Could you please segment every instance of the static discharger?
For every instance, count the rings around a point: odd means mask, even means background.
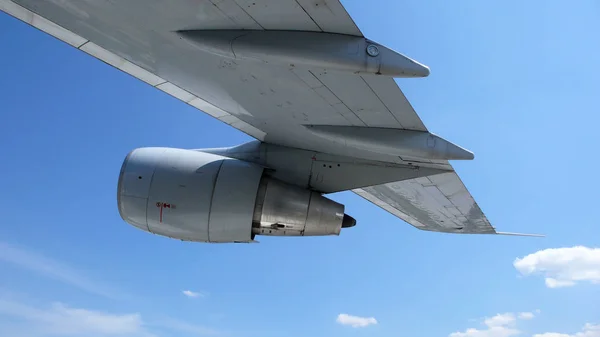
[[[290,66],[301,65],[329,70],[348,72],[359,74],[373,74],[394,77],[427,77],[430,72],[429,68],[401,54],[363,37],[339,34],[299,31],[218,30],[185,30],[177,32],[181,38],[187,41],[200,50],[231,59],[244,59]]]

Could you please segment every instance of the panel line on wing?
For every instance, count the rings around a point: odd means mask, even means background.
[[[395,79],[387,77],[377,76],[364,76],[363,78],[377,95],[382,102],[384,102],[396,119],[402,121],[402,124],[405,129],[419,131],[427,131],[427,129],[420,118],[416,113],[412,105],[398,85]]]
[[[353,20],[338,0],[295,0],[303,7],[306,12],[319,27],[325,32],[358,36],[363,36]]]
[[[235,1],[231,1],[238,7],[250,18],[263,30],[265,30],[265,28],[251,15],[238,3]],[[215,4],[213,0],[211,0],[211,4],[212,3],[220,10],[221,10],[217,4]],[[223,13],[226,15],[228,14]]]
[[[387,105],[381,98],[377,93],[365,79],[363,76],[360,76],[363,81],[372,92],[375,96],[382,104],[387,110],[390,114],[397,122],[400,126],[400,128],[404,128],[404,127],[400,121],[391,110]]]
[[[323,31],[323,29],[315,20],[302,5],[302,4],[299,3],[298,0],[295,0],[295,1],[306,14],[319,29],[319,30]]]
[[[334,72],[335,71],[320,71],[314,75],[335,94],[366,126],[375,127],[400,127],[396,119],[388,110],[381,101],[369,88],[362,77],[355,74]],[[380,76],[372,76],[377,78]]]
[[[359,120],[362,125],[367,126],[367,124],[337,95],[324,83],[310,70],[308,70],[308,74],[309,72],[313,77],[337,99],[340,103],[336,103],[336,104],[340,104],[346,107],[352,114],[353,115]],[[334,109],[352,125],[357,125],[351,121],[333,105],[332,105],[328,102]],[[314,90],[314,88],[310,88],[314,91],[320,96],[322,97],[319,93]]]
[[[367,125],[339,99],[312,71],[301,68],[291,68],[290,70],[297,78],[322,99],[340,115],[351,125],[362,126]],[[343,113],[340,109],[350,113],[351,115]]]
[[[165,80],[165,81],[158,84],[153,87],[157,88],[162,85],[167,83],[169,82]]]
[[[91,41],[87,40],[85,42],[75,48],[80,49],[84,46],[89,42]]]
[[[316,31],[320,31],[320,28],[313,22],[312,18],[296,5],[296,1],[292,2],[277,0],[233,0],[241,7],[246,6],[245,11],[266,30],[284,30],[294,26],[293,30]]]

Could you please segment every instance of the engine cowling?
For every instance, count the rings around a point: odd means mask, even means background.
[[[252,163],[198,151],[169,148],[140,148],[129,153],[123,162],[118,183],[118,207],[120,215],[127,223],[149,232],[186,241],[209,242],[252,242],[255,235],[303,236],[318,235],[339,235],[341,228],[355,226],[354,218],[344,214],[344,206],[324,197],[319,193],[284,183],[268,176],[263,167]]]

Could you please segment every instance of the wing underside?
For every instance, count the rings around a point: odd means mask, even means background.
[[[458,176],[454,171],[440,174],[397,182],[357,189],[354,192],[419,229],[438,232],[455,233],[488,234],[496,234],[495,230],[481,210]]]
[[[383,127],[423,131],[427,130],[393,78],[334,72],[324,69],[297,65],[293,67],[279,66],[243,60],[231,60],[198,50],[182,39],[176,31],[185,30],[247,29],[254,30],[298,30],[363,36],[338,0],[246,0],[197,1],[183,0],[166,3],[160,0],[130,1],[77,1],[0,0],[0,9],[125,72],[255,138],[269,143],[347,156],[361,156],[365,159],[402,162],[398,157],[362,152],[316,137],[307,130],[303,125],[322,125]]]
[[[334,33],[362,37],[362,34],[338,0],[182,0],[170,2],[156,0],[134,1],[78,1],[0,0],[1,10],[113,66],[259,140],[280,145],[351,157],[449,170],[448,162],[363,152],[314,136],[303,125],[383,127],[427,132],[426,128],[394,80],[389,77],[338,73],[307,67],[281,67],[238,60],[232,61],[193,49],[174,32],[181,30],[226,29],[271,30],[295,30]],[[431,176],[357,189],[352,191],[420,229],[440,232],[492,234],[496,232],[454,171]]]

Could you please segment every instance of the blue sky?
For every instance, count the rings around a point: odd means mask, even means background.
[[[511,337],[560,333],[578,337],[600,337],[600,228],[595,213],[600,185],[593,172],[598,165],[598,97],[600,85],[600,49],[596,41],[600,25],[600,6],[595,0],[565,1],[392,1],[377,0],[370,6],[359,0],[345,0],[344,5],[366,36],[431,67],[429,78],[399,80],[403,90],[430,130],[475,152],[476,160],[453,164],[492,223],[500,230],[547,234],[545,238],[446,235],[419,231],[350,192],[333,195],[359,223],[337,237],[291,238],[260,237],[260,245],[216,245],[185,243],[141,232],[120,220],[116,205],[116,182],[123,157],[133,148],[147,146],[191,148],[227,146],[249,141],[249,137],[153,88],[6,15],[0,13],[0,192],[0,335],[47,336],[383,336]],[[184,290],[199,294],[186,297]]]

